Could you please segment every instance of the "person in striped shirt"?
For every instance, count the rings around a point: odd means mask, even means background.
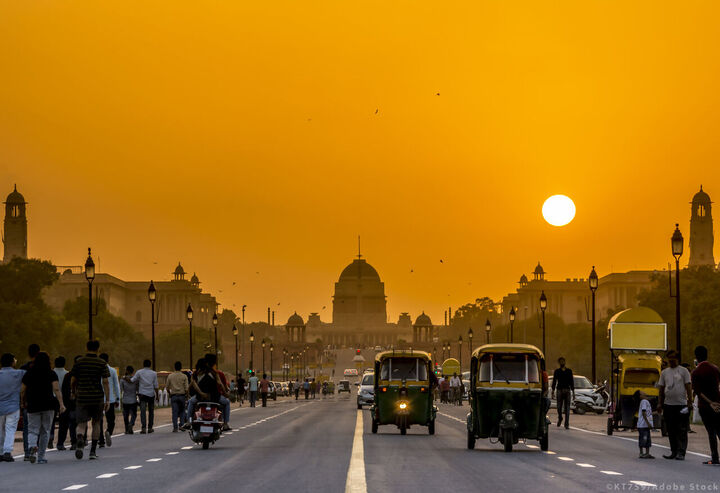
[[[87,354],[79,359],[75,364],[71,372],[72,378],[71,384],[76,401],[77,438],[75,455],[78,460],[83,459],[84,447],[87,442],[87,422],[92,421],[92,438],[89,459],[92,460],[97,458],[96,450],[101,431],[101,420],[104,413],[109,407],[109,399],[110,395],[109,382],[110,373],[106,362],[97,355],[100,345],[98,340],[91,340],[86,343]]]

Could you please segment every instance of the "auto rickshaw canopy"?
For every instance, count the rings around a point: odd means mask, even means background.
[[[501,343],[496,343],[494,344],[487,344],[480,347],[473,351],[472,356],[476,358],[485,353],[513,353],[532,354],[537,355],[539,359],[544,361],[544,356],[541,350],[535,346],[527,344]]]
[[[376,362],[381,362],[386,359],[393,357],[406,357],[419,358],[425,361],[431,361],[431,357],[430,353],[422,351],[407,349],[409,350],[390,350],[381,352],[376,354],[375,359]]]
[[[429,353],[423,351],[407,350],[391,350],[378,353],[375,358],[375,363],[376,385],[378,381],[389,382],[395,382],[399,384],[403,380],[414,382],[428,382],[429,378],[431,357]],[[415,364],[407,362],[414,360]],[[399,364],[401,360],[403,364]]]
[[[473,352],[473,367],[476,371],[475,380],[476,388],[542,388],[543,384],[544,357],[542,351],[534,345],[505,343],[483,345]]]

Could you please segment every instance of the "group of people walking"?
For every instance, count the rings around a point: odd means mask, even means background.
[[[462,407],[462,402],[465,391],[464,383],[457,373],[453,373],[453,377],[449,377],[442,375],[437,382],[437,392],[435,396],[435,400],[439,399],[441,403],[451,403]]]

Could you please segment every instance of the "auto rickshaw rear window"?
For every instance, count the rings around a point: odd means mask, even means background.
[[[539,374],[538,361],[533,355],[519,354],[487,354],[482,357],[479,367],[479,381],[484,382],[520,382],[539,383]]]
[[[652,368],[630,368],[625,370],[623,382],[624,387],[654,387],[659,379],[659,374],[657,370]]]
[[[382,362],[380,373],[380,380],[390,380],[399,381],[403,380],[410,381],[424,381],[428,380],[427,370],[427,366],[425,362],[418,358],[388,358]]]

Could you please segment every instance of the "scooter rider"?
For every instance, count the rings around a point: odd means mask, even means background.
[[[187,409],[187,420],[183,429],[190,429],[190,422],[194,414],[195,404],[198,402],[212,402],[220,404],[220,399],[219,386],[221,382],[217,374],[208,365],[204,358],[198,360],[196,366],[196,370],[192,378],[191,387],[195,391],[195,395],[189,399]]]

